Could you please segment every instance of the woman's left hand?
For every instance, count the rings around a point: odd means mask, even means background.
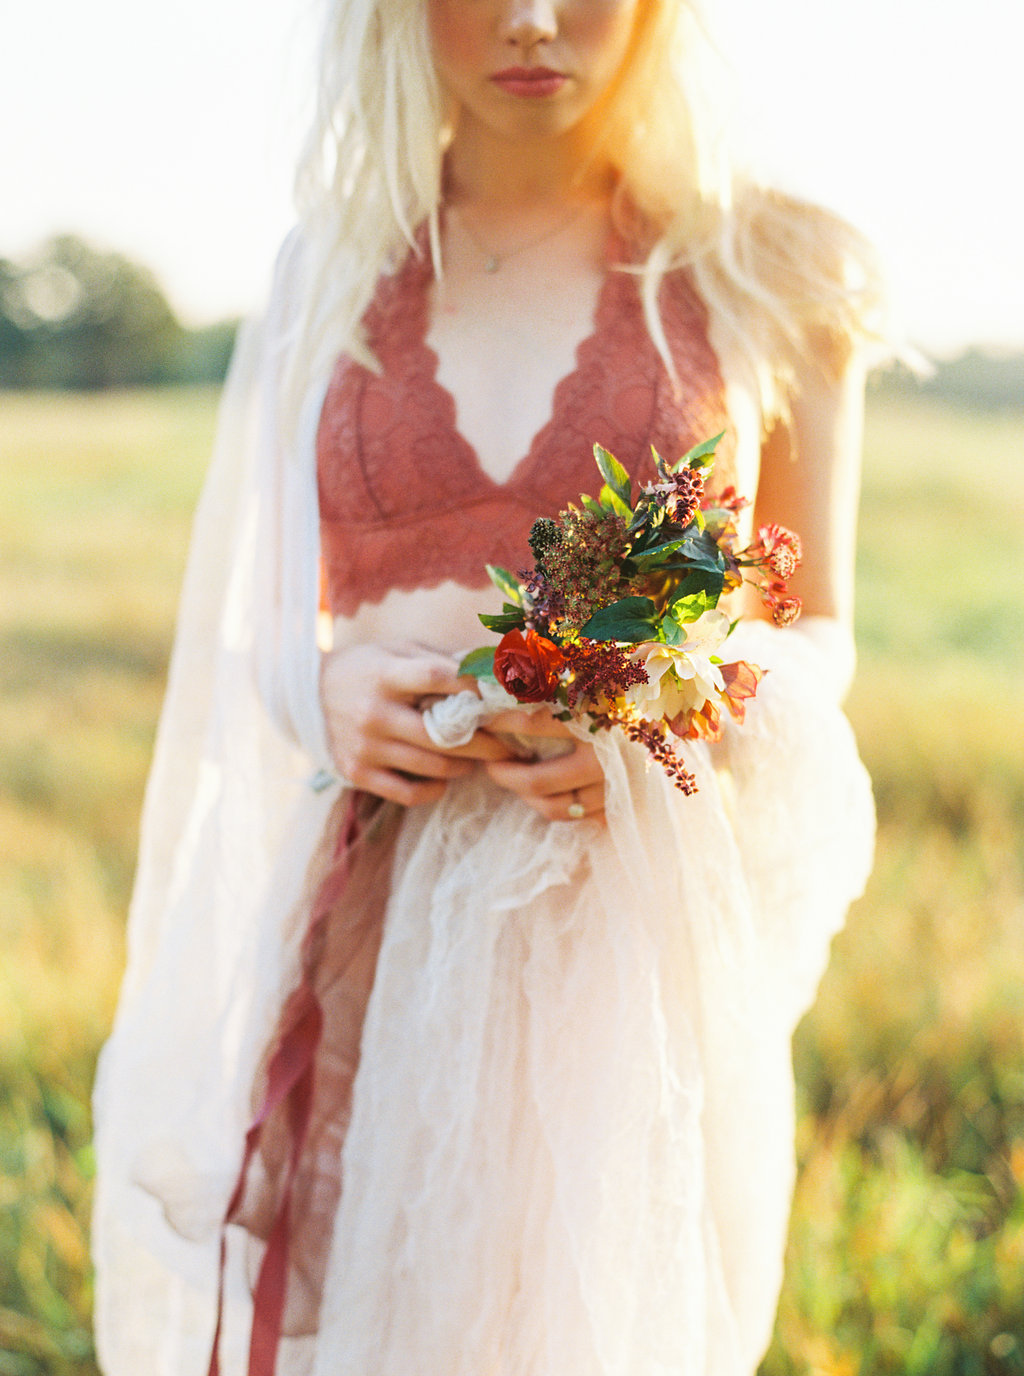
[[[541,711],[527,716],[513,711],[491,719],[485,729],[488,734],[514,733],[521,737],[525,735],[568,740],[572,748],[565,753],[548,759],[489,761],[484,766],[495,783],[520,797],[523,802],[550,820],[600,819],[604,816],[605,784],[604,775],[592,745],[574,736],[564,723]]]

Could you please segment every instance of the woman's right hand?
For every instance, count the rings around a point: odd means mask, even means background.
[[[477,761],[507,759],[511,752],[493,737],[479,731],[466,746],[442,750],[431,741],[424,727],[419,705],[422,700],[466,690],[468,682],[458,678],[456,660],[416,646],[363,644],[324,653],[321,663],[321,695],[331,753],[339,771],[353,786],[407,807],[440,799],[449,780],[471,773]]]

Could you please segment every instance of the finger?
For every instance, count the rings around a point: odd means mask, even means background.
[[[441,656],[425,654],[414,658],[404,659],[397,656],[390,661],[382,679],[382,685],[388,695],[415,701],[429,696],[446,696],[466,690],[467,684],[457,675],[457,665],[454,660]]]
[[[539,710],[531,713],[513,710],[507,710],[489,718],[485,726],[489,732],[552,737],[567,737],[572,734],[567,723],[558,719],[546,710]]]
[[[379,743],[373,759],[374,765],[421,778],[436,780],[448,780],[463,777],[473,772],[476,765],[475,760],[458,758],[435,749],[420,749],[402,742],[390,741]]]
[[[469,742],[461,746],[453,747],[447,752],[457,757],[482,762],[509,760],[520,758],[509,744],[492,736],[484,729],[476,732]]]
[[[539,810],[551,820],[564,820],[577,821],[602,817],[605,809],[605,787],[603,779],[600,784],[593,784],[567,793],[550,795],[537,800]]]
[[[508,744],[497,740],[484,730],[478,730],[468,743],[458,746],[441,748],[432,740],[425,727],[421,712],[415,707],[404,704],[384,703],[378,710],[372,725],[375,734],[405,741],[424,750],[438,753],[446,757],[478,761],[494,761],[515,758],[515,753]]]
[[[525,797],[541,797],[567,793],[603,782],[603,772],[591,747],[581,744],[575,751],[549,760],[533,762],[502,761],[487,763],[486,768],[491,778],[498,784]]]
[[[423,746],[385,728],[389,712],[382,707],[373,717],[369,727],[336,742],[334,752],[343,775],[358,783],[360,774],[377,769],[391,770],[431,779],[447,779],[461,777],[471,772],[475,766],[475,760],[456,757],[449,752],[439,750],[424,736]]]
[[[353,715],[360,734],[369,742],[397,742],[411,746],[426,752],[446,754],[451,752],[442,751],[427,733],[420,711],[414,705],[387,696],[371,700],[361,712]]]
[[[355,787],[406,807],[435,802],[443,796],[446,786],[445,782],[413,779],[381,769],[367,769],[351,780]]]
[[[423,750],[436,753],[446,758],[473,760],[501,760],[515,757],[514,753],[507,744],[499,741],[482,731],[477,731],[470,741],[461,746],[440,748],[428,734],[420,711],[410,705],[385,702],[379,707],[372,723],[372,730],[377,736],[402,740]]]
[[[549,821],[576,822],[584,820],[594,821],[603,819],[605,810],[604,784],[600,783],[568,792],[537,797],[521,795],[521,801]]]

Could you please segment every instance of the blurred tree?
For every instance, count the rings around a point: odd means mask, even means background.
[[[183,331],[152,273],[118,253],[99,251],[75,236],[61,235],[48,242],[36,257],[7,276],[3,284],[3,312],[7,326],[22,333],[21,381],[39,386],[90,388],[138,384],[151,381],[178,344]],[[2,359],[0,365],[4,382],[8,381]]]
[[[178,348],[162,369],[159,381],[173,384],[220,383],[225,377],[232,355],[239,321],[230,318],[201,328],[184,331]]]
[[[925,380],[924,390],[958,404],[983,409],[1013,409],[1024,412],[1024,353],[996,352],[972,348],[955,358],[938,364],[934,376]]]
[[[995,350],[972,347],[952,358],[934,361],[931,372],[924,376],[915,375],[908,369],[899,367],[876,373],[872,380],[872,391],[884,397],[928,395],[950,405],[976,412],[1016,412],[1024,415],[1024,353],[1010,350]]]
[[[18,321],[14,308],[17,300],[20,271],[14,264],[5,259],[0,259],[0,386],[24,386],[28,384],[27,365],[30,344],[24,326]]]
[[[233,345],[235,325],[229,321],[194,332],[182,328],[152,272],[119,253],[99,250],[74,235],[61,235],[49,241],[34,255],[20,264],[0,259],[0,387],[37,387],[90,389],[168,382],[217,382],[223,378]]]

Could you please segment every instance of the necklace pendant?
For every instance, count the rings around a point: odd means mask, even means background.
[[[483,265],[485,273],[493,274],[497,272],[501,265],[501,259],[494,255],[489,255],[485,260]]]

